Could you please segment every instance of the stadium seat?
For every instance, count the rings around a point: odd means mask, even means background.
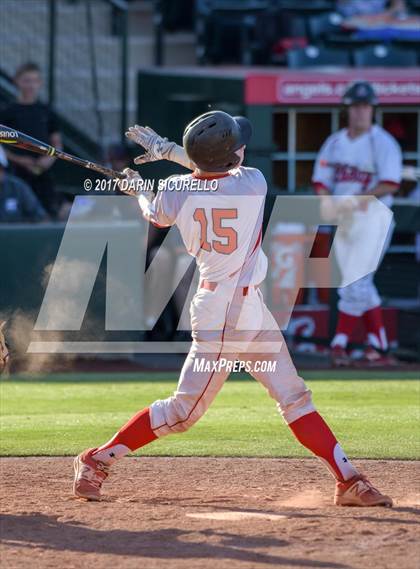
[[[290,50],[287,54],[287,64],[289,68],[301,68],[315,66],[322,66],[331,65],[346,66],[350,66],[350,61],[349,52],[344,51],[328,49],[311,45],[303,49],[296,49]]]
[[[272,0],[272,4],[275,5],[282,10],[291,10],[295,12],[299,12],[304,15],[319,14],[327,12],[334,10],[335,4],[335,0]]]
[[[260,63],[269,59],[269,51],[275,35],[274,22],[271,16],[269,0],[197,0],[196,9],[197,54],[200,63],[219,63],[232,62],[245,64]]]
[[[380,45],[369,46],[361,49],[356,49],[353,54],[354,60],[355,67],[403,67],[413,67],[417,66],[417,53],[413,50],[406,50],[392,46]]]
[[[235,10],[263,9],[270,7],[270,0],[196,0],[196,12],[201,15],[207,15],[216,10],[222,10],[231,11]]]
[[[324,39],[327,34],[338,33],[341,31],[341,23],[343,19],[341,15],[335,12],[331,12],[329,13],[310,17],[308,20],[308,27],[309,37],[312,42],[318,42]]]

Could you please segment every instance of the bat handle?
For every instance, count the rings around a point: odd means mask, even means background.
[[[117,171],[113,171],[113,176],[120,179],[125,179],[126,177],[126,175],[122,172]]]

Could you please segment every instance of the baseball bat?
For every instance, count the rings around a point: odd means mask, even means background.
[[[0,143],[28,150],[38,154],[49,156],[53,156],[59,159],[67,161],[81,167],[98,172],[109,177],[122,179],[126,177],[123,173],[90,161],[78,157],[60,150],[52,146],[9,127],[0,124]]]

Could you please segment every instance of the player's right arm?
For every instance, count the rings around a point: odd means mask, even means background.
[[[136,125],[130,128],[126,133],[127,138],[143,147],[147,152],[135,158],[133,162],[137,165],[160,160],[165,159],[179,164],[190,170],[195,170],[195,165],[189,158],[184,148],[170,141],[166,138],[162,137],[149,127],[144,127]]]
[[[334,169],[332,160],[331,143],[331,136],[324,143],[318,153],[314,167],[312,182],[313,187],[317,195],[321,196],[321,203],[320,205],[322,218],[327,221],[331,221],[335,219],[337,214],[334,202],[331,196],[333,190],[334,176]]]
[[[168,227],[174,224],[182,204],[182,200],[186,192],[176,192],[158,191],[155,197],[152,190],[144,190],[143,180],[137,172],[127,167],[123,172],[127,178],[118,180],[118,185],[121,191],[126,194],[137,198],[142,215],[147,221],[160,228]]]
[[[335,134],[329,136],[322,146],[317,156],[314,168],[312,183],[315,191],[321,198],[320,208],[322,217],[325,221],[330,222],[335,220],[342,215],[346,215],[354,210],[357,204],[356,200],[351,196],[345,200],[340,200],[339,206],[332,197],[334,190],[335,158],[333,152],[333,146],[335,143]]]

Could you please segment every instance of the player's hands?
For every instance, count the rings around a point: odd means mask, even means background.
[[[352,221],[354,212],[358,207],[358,201],[354,196],[340,197],[340,199],[336,199],[329,195],[322,195],[321,198],[321,207],[320,205],[322,219],[328,222],[332,222],[338,220],[345,221],[349,225]]]
[[[7,322],[1,322],[0,325],[0,375],[4,370],[8,362],[9,358],[9,352],[8,347],[6,343],[5,338],[3,333],[3,329],[6,323]]]
[[[353,196],[348,196],[347,198],[340,200],[337,206],[337,212],[338,216],[350,216],[358,207],[358,203],[357,199]]]
[[[352,228],[354,224],[354,213],[358,208],[359,202],[355,196],[349,196],[344,199],[340,199],[337,205],[337,218],[338,218],[341,230],[343,236],[345,236],[350,240],[351,232]]]
[[[143,180],[139,174],[135,171],[129,168],[125,168],[123,171],[125,178],[118,179],[118,184],[120,191],[128,195],[138,197],[140,191],[142,186]]]
[[[127,138],[144,148],[147,151],[134,159],[134,163],[137,165],[164,159],[168,159],[169,153],[175,143],[169,142],[167,138],[163,138],[148,126],[144,127],[137,125],[130,127],[128,131],[125,133]]]

